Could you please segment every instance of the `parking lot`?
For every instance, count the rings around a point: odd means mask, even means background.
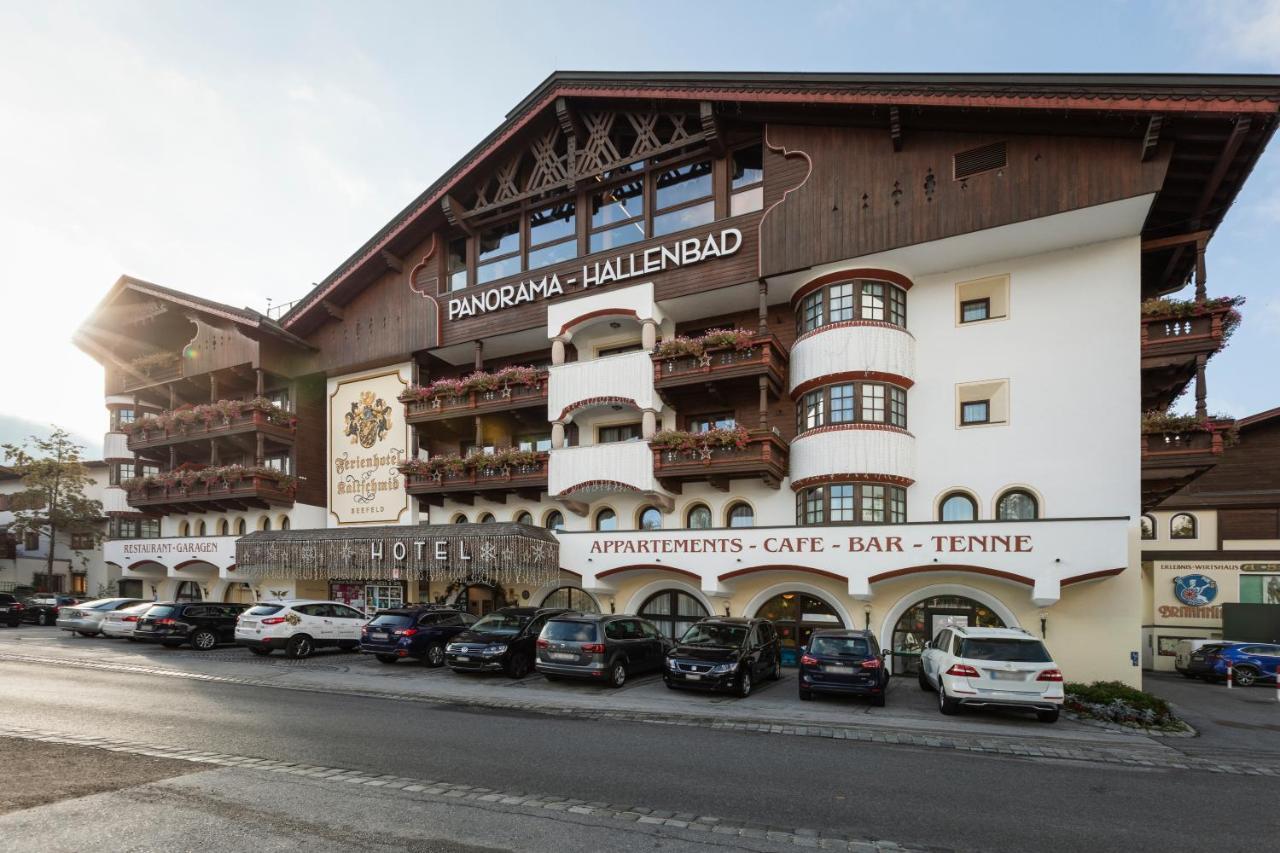
[[[1187,746],[1198,751],[1214,751],[1235,756],[1261,753],[1280,754],[1280,706],[1275,685],[1261,683],[1249,688],[1228,688],[1222,683],[1210,684],[1200,680],[1191,680],[1174,673],[1147,673],[1144,679],[1144,689],[1172,703],[1181,717],[1193,726],[1201,735]]]

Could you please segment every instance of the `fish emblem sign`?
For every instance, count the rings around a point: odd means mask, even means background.
[[[345,413],[345,427],[344,434],[350,438],[352,445],[357,443],[364,448],[372,448],[391,428],[392,408],[372,391],[365,391],[360,394],[359,400],[351,403],[349,412]]]

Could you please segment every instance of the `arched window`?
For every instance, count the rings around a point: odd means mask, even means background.
[[[666,636],[678,640],[688,628],[709,614],[706,608],[699,599],[688,593],[677,590],[664,590],[649,597],[641,606],[638,614],[653,622]]]
[[[529,525],[533,525],[533,518],[530,512],[526,511],[521,511],[515,516],[514,521],[515,523]]]
[[[201,520],[198,524],[197,529],[197,536],[203,537],[207,535],[207,527],[205,521]]]
[[[468,520],[465,514],[461,513],[457,513],[453,518],[450,523],[458,524],[467,523]]]
[[[258,529],[264,531],[270,531],[272,528],[272,524],[271,519],[267,516],[262,516],[259,522]]]
[[[730,505],[726,513],[726,518],[727,526],[733,528],[754,527],[754,510],[750,505],[744,502],[737,502]]]
[[[559,531],[564,529],[564,518],[562,513],[557,510],[552,510],[546,516],[544,522],[543,528],[554,531]]]
[[[639,512],[637,518],[637,529],[644,530],[657,530],[661,529],[663,520],[661,511],[652,506],[645,506]]]
[[[798,662],[799,648],[808,644],[809,637],[815,629],[846,627],[841,617],[832,605],[822,599],[804,592],[792,591],[779,594],[764,602],[753,616],[773,621],[782,646],[783,664],[794,665]]]
[[[477,522],[483,524],[488,523],[493,523],[495,520],[494,514],[486,512],[480,515]]]
[[[177,602],[198,602],[202,601],[202,591],[198,583],[194,581],[183,581],[179,583],[174,599]]]
[[[1141,539],[1146,540],[1154,540],[1156,537],[1156,521],[1151,515],[1143,514],[1140,519],[1141,531]]]
[[[1193,539],[1197,538],[1197,522],[1193,515],[1186,513],[1180,513],[1173,516],[1170,521],[1170,535],[1172,539]]]
[[[611,509],[605,508],[596,513],[594,528],[597,531],[603,531],[605,532],[617,530],[617,520],[615,512]]]
[[[290,518],[286,515],[281,515],[279,521],[279,530],[290,530]]]
[[[540,606],[544,608],[563,608],[586,613],[600,613],[599,605],[591,595],[580,588],[565,586],[552,590],[543,600]]]
[[[247,524],[245,518],[241,518],[237,520],[236,531],[237,535],[242,535],[246,534],[247,530]]]
[[[939,507],[939,520],[945,522],[964,522],[977,520],[977,509],[975,501],[965,493],[953,492],[944,497]]]
[[[228,520],[222,519],[219,523],[219,535],[224,536],[229,535],[229,525]]]
[[[997,519],[1002,520],[1032,520],[1038,518],[1038,502],[1032,494],[1025,490],[1011,490],[1002,494],[997,503]]]
[[[693,504],[686,512],[686,528],[691,529],[708,529],[712,527],[712,514],[709,508],[703,504]]]
[[[186,521],[181,521],[178,526],[178,535],[184,537],[190,535],[190,524]]]

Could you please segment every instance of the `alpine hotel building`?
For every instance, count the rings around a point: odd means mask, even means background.
[[[775,619],[790,658],[812,628],[842,626],[875,630],[899,674],[913,672],[921,646],[948,620],[1042,633],[1070,680],[1139,680],[1144,596],[1139,544],[1141,514],[1213,466],[1222,443],[1205,407],[1206,368],[1232,307],[1208,291],[1204,249],[1275,128],[1280,86],[1274,78],[1198,76],[629,74],[564,72],[548,77],[491,134],[296,304],[271,317],[128,277],[118,280],[75,339],[107,368],[109,560],[123,570],[125,591],[165,599],[339,598],[370,609],[419,599],[460,603],[478,613],[513,603],[640,613],[674,634],[707,613]],[[1193,387],[1201,426],[1141,430],[1141,413],[1163,409]],[[1194,287],[1190,302],[1152,301]]]

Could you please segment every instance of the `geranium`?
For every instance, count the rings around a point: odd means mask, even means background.
[[[700,357],[703,353],[704,349],[701,339],[682,336],[678,336],[664,341],[656,348],[655,355],[659,358],[671,358],[683,356]]]
[[[744,427],[737,426],[730,428],[721,428],[698,432],[675,430],[665,430],[657,432],[650,440],[650,445],[656,449],[681,452],[691,452],[704,449],[745,448],[749,440],[749,433]]]
[[[700,340],[706,349],[719,348],[727,348],[731,347],[737,350],[748,349],[752,344],[756,335],[752,331],[740,328],[730,329],[712,329],[705,333]]]
[[[1187,319],[1203,316],[1225,310],[1222,320],[1222,338],[1224,343],[1228,341],[1241,322],[1242,316],[1239,309],[1246,301],[1244,296],[1223,296],[1204,300],[1186,300],[1166,298],[1156,298],[1145,300],[1141,305],[1141,314],[1147,318]]]

